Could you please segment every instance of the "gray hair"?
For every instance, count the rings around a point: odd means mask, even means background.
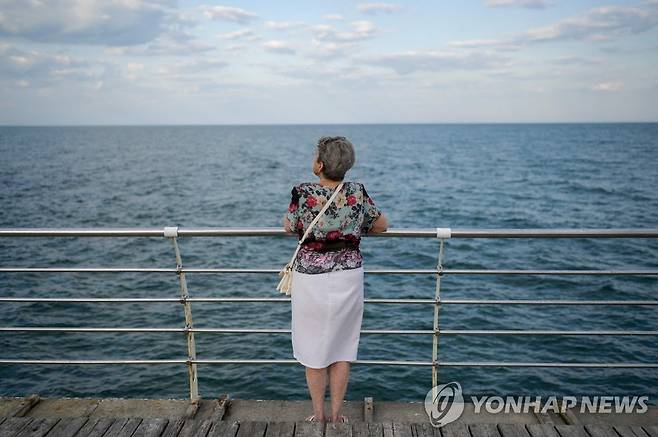
[[[346,172],[354,165],[355,159],[355,153],[353,145],[347,138],[340,136],[332,137],[324,136],[319,139],[317,144],[318,154],[318,160],[324,164],[323,172],[326,177],[332,180],[343,180]]]

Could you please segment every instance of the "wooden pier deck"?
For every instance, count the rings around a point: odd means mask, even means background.
[[[345,423],[277,422],[254,421],[244,422],[239,421],[151,418],[101,418],[73,417],[51,418],[19,417],[0,417],[0,436],[5,437],[116,437],[120,436],[133,437],[295,437],[364,437],[368,436],[393,437],[658,437],[658,426],[602,425],[507,424],[472,424],[452,423],[440,428],[434,428],[428,423],[367,422]]]

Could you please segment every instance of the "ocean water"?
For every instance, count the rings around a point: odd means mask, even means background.
[[[316,139],[323,135],[346,135],[356,146],[356,163],[345,179],[361,181],[389,218],[390,228],[658,228],[658,124],[468,124],[460,125],[152,126],[78,127],[0,127],[0,227],[281,227],[293,184],[316,180],[310,169]],[[658,268],[658,241],[647,239],[451,239],[445,244],[445,269],[555,269]],[[189,395],[185,365],[0,365],[0,395],[109,396],[152,398],[184,398]],[[442,361],[623,362],[658,362],[657,337],[535,336],[441,336],[439,356]],[[460,382],[466,394],[586,395],[648,395],[654,404],[658,396],[658,371],[644,369],[440,368],[439,380]],[[657,330],[658,306],[473,306],[447,305],[440,308],[443,329]],[[443,299],[658,299],[658,278],[645,276],[447,275],[441,279]],[[166,238],[0,238],[0,267],[176,267],[172,245]],[[184,359],[188,354],[182,333],[52,333],[0,332],[0,355],[5,359]],[[148,273],[0,273],[0,295],[34,297],[179,297],[176,274]],[[0,326],[184,327],[184,315],[180,303],[124,304],[0,303]],[[367,275],[368,268],[436,268],[439,242],[434,239],[365,237],[363,241],[366,298],[434,298],[436,277],[432,275]],[[211,399],[228,392],[233,398],[278,399],[308,399],[304,370],[301,365],[198,365],[200,396]],[[294,237],[179,238],[184,267],[280,268],[290,258],[296,243]],[[346,399],[422,400],[431,386],[430,367],[353,365]],[[259,303],[192,303],[195,327],[260,328],[290,328],[290,305]],[[197,358],[292,359],[290,334],[228,334],[196,333]],[[276,274],[187,274],[190,296],[242,296],[279,297]],[[359,359],[431,361],[432,337],[425,335],[361,335]],[[366,305],[363,329],[432,329],[433,306]]]

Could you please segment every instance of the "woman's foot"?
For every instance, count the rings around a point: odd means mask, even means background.
[[[332,418],[332,422],[344,423],[348,423],[348,419],[347,417],[343,415],[340,415],[336,418]]]
[[[315,418],[317,417],[313,414],[305,419],[306,421],[317,422],[321,422],[324,420],[319,420]]]

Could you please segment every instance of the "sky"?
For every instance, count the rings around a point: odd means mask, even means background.
[[[155,0],[0,0],[0,125],[267,124],[595,122],[658,121],[658,0],[615,1],[557,0],[438,0],[373,3],[343,0],[307,1],[249,1],[231,2]]]

